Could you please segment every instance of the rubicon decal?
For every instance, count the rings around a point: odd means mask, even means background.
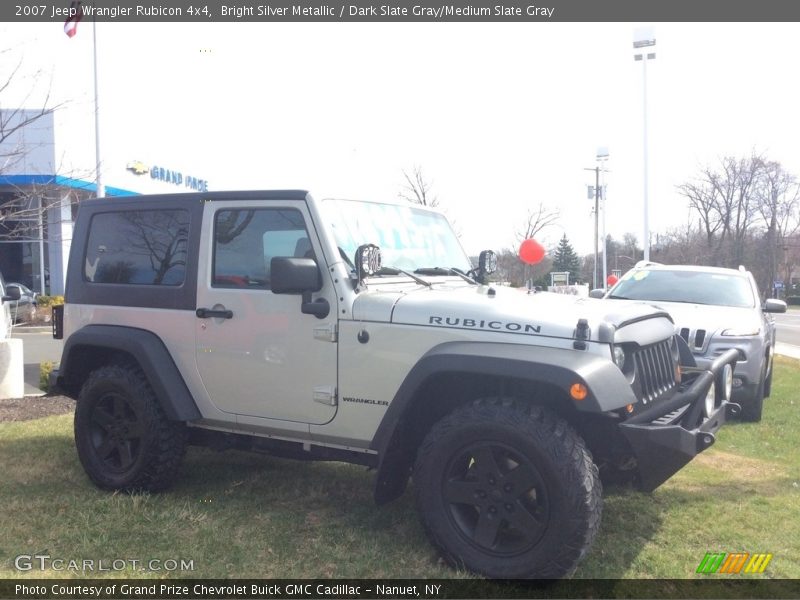
[[[719,553],[707,552],[696,571],[697,573],[708,574],[729,574],[752,573],[763,573],[773,556],[771,553],[757,553],[751,554],[746,552],[738,553]]]
[[[429,316],[429,325],[446,326],[464,328],[475,328],[516,333],[537,334],[541,333],[541,326],[527,323],[507,322],[496,320],[475,319],[454,317]]]

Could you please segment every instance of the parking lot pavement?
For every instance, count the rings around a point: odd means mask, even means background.
[[[24,377],[25,383],[24,395],[29,396],[40,396],[44,394],[39,388],[40,368],[40,362],[51,362],[56,363],[60,361],[64,341],[53,339],[50,327],[38,328],[17,327],[12,332],[12,337],[23,340]]]
[[[780,342],[776,342],[775,347],[775,353],[797,359],[800,359],[800,346],[797,346],[790,344]]]

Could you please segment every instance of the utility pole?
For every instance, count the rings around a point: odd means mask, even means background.
[[[595,203],[594,210],[594,257],[593,280],[593,289],[598,289],[598,268],[599,264],[598,257],[599,216],[599,208],[601,192],[600,183],[600,167],[598,166],[594,168],[585,168],[584,170],[594,171],[595,173],[594,199]]]

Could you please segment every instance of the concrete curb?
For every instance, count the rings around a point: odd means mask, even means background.
[[[14,326],[11,332],[12,335],[16,334],[35,333],[52,333],[52,327],[48,326]]]

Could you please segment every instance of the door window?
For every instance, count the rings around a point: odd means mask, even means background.
[[[272,257],[314,257],[302,214],[296,209],[228,209],[218,211],[215,216],[214,239],[214,261],[211,286],[216,287],[270,289],[270,265]]]

